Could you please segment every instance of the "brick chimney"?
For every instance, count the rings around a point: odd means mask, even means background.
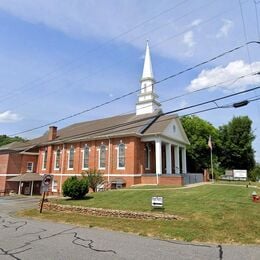
[[[48,141],[50,141],[54,140],[57,136],[57,127],[55,126],[50,126],[49,128],[48,137]]]

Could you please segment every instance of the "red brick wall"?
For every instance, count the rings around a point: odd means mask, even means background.
[[[183,184],[183,177],[179,176],[169,175],[160,175],[158,179],[159,183],[159,185],[167,185],[182,186]],[[142,184],[157,184],[157,177],[155,176],[147,176],[143,175],[142,178]]]
[[[27,170],[27,164],[28,162],[32,162],[33,164],[33,172],[36,172],[37,170],[37,164],[38,156],[34,155],[22,155],[21,158],[21,166],[20,166],[21,168],[20,173],[25,173]]]
[[[0,174],[4,174],[7,173],[8,166],[9,154],[0,154]]]
[[[3,193],[4,195],[6,183],[6,176],[0,176],[0,197]]]

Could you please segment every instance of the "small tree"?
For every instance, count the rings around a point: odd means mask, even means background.
[[[101,173],[95,169],[89,169],[91,170],[82,173],[83,176],[86,177],[87,180],[90,188],[95,192],[97,191],[97,186],[103,182],[104,180],[104,179]]]
[[[260,180],[260,164],[257,164],[254,168],[254,169],[249,172],[249,174],[248,178],[252,181],[256,181]]]
[[[80,179],[75,176],[71,176],[73,177],[70,177],[64,182],[62,187],[63,189],[63,196],[67,196],[72,198],[73,199],[81,199],[87,194],[89,190],[88,186],[88,182],[86,178],[82,178]]]

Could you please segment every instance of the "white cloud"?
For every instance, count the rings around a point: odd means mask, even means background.
[[[200,74],[199,74],[197,78],[193,79],[187,88],[188,91],[193,91],[205,88],[210,86],[219,85],[213,89],[219,88],[232,89],[241,89],[239,90],[245,89],[246,86],[253,84],[260,83],[260,79],[259,75],[253,75],[247,76],[236,81],[234,80],[242,76],[250,74],[253,72],[251,71],[256,72],[260,71],[260,62],[254,62],[250,64],[252,65],[246,63],[242,60],[238,60],[229,63],[226,67],[220,66],[207,70],[202,70]]]
[[[9,123],[16,122],[22,119],[19,115],[8,110],[7,111],[0,113],[0,123]]]
[[[195,45],[194,36],[193,32],[192,31],[188,31],[188,32],[184,34],[183,39],[183,43],[184,43],[190,48],[194,46]]]
[[[177,18],[180,16],[186,17],[189,13],[184,4],[179,4],[169,12],[163,15],[157,16],[161,12],[175,6],[170,0],[166,0],[163,5],[160,1],[153,1],[152,8],[146,8],[151,2],[138,0],[126,1],[121,1],[113,0],[107,1],[103,0],[97,1],[91,0],[87,1],[83,0],[63,0],[61,5],[59,0],[25,0],[21,1],[17,0],[0,0],[0,9],[27,22],[34,24],[40,24],[61,32],[70,37],[88,40],[92,38],[97,38],[103,42],[114,37],[116,42],[123,42],[143,50],[147,37],[151,42],[151,47],[154,53],[157,53],[168,58],[171,57],[182,59],[186,56],[192,56],[191,50],[187,50],[187,46],[194,46],[193,32],[187,32],[191,28],[198,30],[198,26],[202,23],[202,19],[197,18],[188,23],[183,19]],[[183,35],[186,30],[184,40],[187,44],[183,44]],[[154,17],[154,19],[149,18]]]
[[[202,19],[194,19],[196,20],[192,21],[191,26],[197,26],[201,24],[202,23]]]
[[[226,19],[221,20],[223,21],[223,24],[216,35],[216,38],[227,37],[234,24],[233,21]]]

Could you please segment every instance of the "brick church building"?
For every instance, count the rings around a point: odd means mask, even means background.
[[[140,92],[138,96],[135,113],[110,117],[97,120],[77,123],[58,130],[56,126],[49,126],[49,132],[38,138],[25,142],[16,142],[0,147],[0,193],[8,193],[12,190],[19,193],[28,194],[35,194],[39,193],[41,178],[44,174],[54,175],[51,189],[52,193],[61,193],[64,180],[69,176],[80,176],[82,172],[91,169],[97,169],[103,174],[105,179],[112,185],[131,186],[137,184],[183,185],[183,173],[186,173],[186,146],[189,142],[179,119],[176,115],[163,115],[154,90],[154,79],[149,47],[147,42]]]

